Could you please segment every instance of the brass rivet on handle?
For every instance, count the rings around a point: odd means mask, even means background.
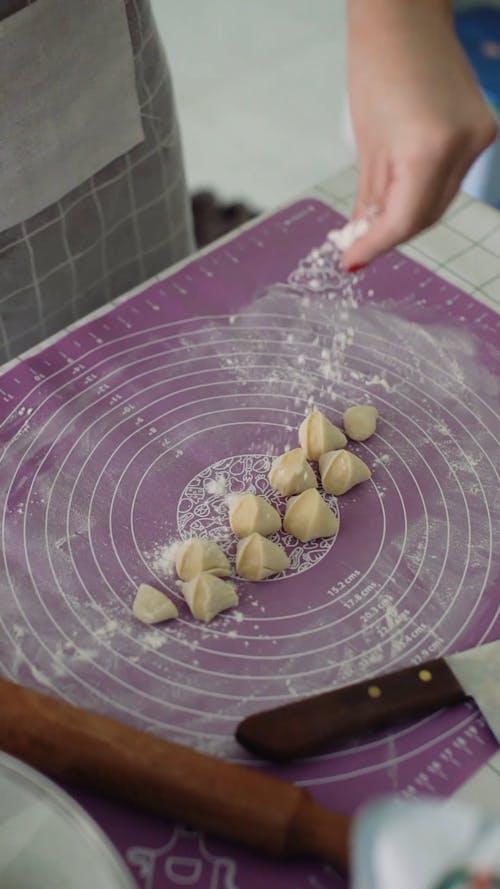
[[[423,669],[419,671],[418,676],[420,680],[424,682],[428,682],[432,680],[432,672],[427,669]]]
[[[382,694],[382,692],[379,686],[375,685],[370,685],[368,688],[368,694],[371,698],[375,699],[380,697]]]

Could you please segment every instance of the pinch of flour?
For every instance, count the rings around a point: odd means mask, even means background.
[[[339,250],[344,251],[348,249],[358,238],[366,234],[369,228],[369,223],[367,219],[363,218],[356,220],[352,220],[346,224],[343,228],[330,231],[327,236],[328,240],[336,246]]]

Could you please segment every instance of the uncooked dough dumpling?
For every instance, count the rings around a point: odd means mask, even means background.
[[[310,489],[291,499],[288,504],[283,523],[284,530],[296,537],[304,543],[316,538],[334,536],[338,529],[338,518],[323,500],[317,489]]]
[[[299,493],[303,491],[317,486],[317,480],[314,471],[308,463],[302,448],[296,448],[282,454],[273,461],[268,477],[271,486],[286,496]]]
[[[147,584],[143,583],[138,588],[133,605],[132,611],[136,618],[146,624],[153,624],[179,617],[178,616],[178,611],[175,605],[165,594],[158,590]]]
[[[262,497],[250,493],[233,497],[230,504],[229,520],[231,528],[236,536],[242,538],[256,532],[261,535],[267,536],[281,529],[282,524],[280,515],[276,509]]]
[[[371,476],[371,472],[367,464],[357,456],[346,450],[341,449],[327,453],[321,456],[319,462],[323,488],[328,493],[338,496],[344,494],[357,484],[369,480]]]
[[[359,405],[350,407],[343,413],[343,421],[345,432],[350,439],[357,441],[364,441],[375,433],[378,415],[378,411],[374,406],[368,405]]]
[[[202,572],[206,572],[222,577],[231,575],[230,564],[226,556],[217,544],[212,540],[193,538],[186,541],[180,546],[176,556],[176,571],[181,580],[188,581]]]
[[[204,572],[199,574],[188,582],[180,584],[180,588],[193,616],[197,619],[209,623],[218,613],[238,604],[238,596],[234,585],[212,574]]]
[[[289,558],[281,547],[257,533],[253,533],[239,542],[236,557],[236,571],[238,575],[252,581],[257,581],[278,573],[289,567]]]
[[[321,455],[326,452],[332,450],[345,447],[347,440],[341,429],[334,425],[319,411],[315,410],[304,419],[299,428],[299,442],[308,459],[313,460],[318,460]]]

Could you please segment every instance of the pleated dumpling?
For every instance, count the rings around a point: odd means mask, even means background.
[[[132,610],[135,617],[142,622],[148,624],[153,624],[179,617],[178,612],[174,603],[162,592],[147,584],[143,583],[138,588],[134,601]]]
[[[203,572],[199,574],[188,582],[180,584],[183,595],[194,617],[208,623],[220,612],[237,605],[239,600],[234,584],[223,580],[215,575]]]
[[[282,524],[280,515],[276,509],[262,497],[248,493],[231,498],[229,518],[231,528],[237,537],[245,537],[255,532],[262,535],[267,536],[281,529]]]
[[[279,546],[256,532],[239,541],[236,559],[236,571],[238,575],[252,581],[261,580],[278,573],[289,567],[289,559],[285,551]]]
[[[182,543],[177,552],[176,559],[176,572],[181,580],[188,581],[200,573],[205,572],[223,577],[231,574],[230,564],[226,556],[215,541],[201,538],[193,538]]]
[[[316,538],[334,536],[338,529],[338,521],[337,517],[324,501],[316,489],[310,489],[289,500],[284,519],[284,530],[296,537],[304,543]]]
[[[304,451],[300,448],[295,448],[277,457],[273,462],[268,478],[271,486],[286,496],[300,493],[303,491],[317,486],[317,480],[313,470],[307,461]]]
[[[358,484],[370,479],[371,471],[365,462],[354,454],[346,450],[341,449],[327,453],[321,456],[319,462],[323,488],[328,493],[338,496],[342,495]]]
[[[345,447],[347,439],[341,429],[334,425],[319,411],[315,410],[306,417],[299,427],[299,442],[307,458],[311,460],[318,460],[320,456],[328,451]]]

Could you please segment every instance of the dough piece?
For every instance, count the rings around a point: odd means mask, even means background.
[[[308,489],[317,487],[317,480],[314,472],[308,463],[302,448],[296,448],[282,454],[273,461],[268,477],[271,486],[284,495],[298,494]]]
[[[350,406],[343,414],[343,420],[345,432],[350,439],[357,441],[364,441],[374,434],[379,411],[374,407],[369,405]]]
[[[323,488],[328,493],[338,496],[344,494],[354,486],[371,478],[371,470],[359,457],[345,450],[337,450],[322,455],[319,462]]]
[[[207,572],[202,572],[188,582],[180,584],[181,590],[193,616],[197,619],[208,623],[220,612],[237,605],[239,601],[235,585]]]
[[[289,567],[289,558],[281,547],[257,533],[253,533],[239,542],[236,557],[236,571],[238,575],[252,581],[257,581],[278,573]]]
[[[192,538],[181,545],[176,555],[176,572],[181,580],[188,581],[202,572],[206,572],[219,576],[229,576],[231,572],[230,564],[226,556],[215,541],[198,538]]]
[[[296,537],[303,542],[307,542],[313,539],[321,537],[330,537],[336,535],[338,528],[338,520],[336,516],[323,500],[317,489],[310,489],[291,499],[288,504],[284,519],[284,530]]]
[[[255,532],[262,535],[267,536],[281,529],[282,524],[280,515],[276,509],[262,497],[252,494],[244,494],[234,498],[230,506],[229,520],[231,528],[236,536],[240,538],[246,537]]]
[[[306,417],[299,427],[299,442],[308,459],[314,460],[318,460],[322,453],[336,449],[345,447],[347,440],[342,430],[335,426],[319,411],[314,411]]]
[[[134,616],[139,620],[147,624],[153,624],[178,617],[178,611],[174,603],[163,593],[147,584],[144,583],[139,585],[134,601],[132,609]]]

